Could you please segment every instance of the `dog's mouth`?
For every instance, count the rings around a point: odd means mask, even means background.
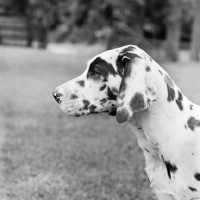
[[[99,114],[106,113],[109,115],[114,116],[116,116],[117,107],[116,106],[112,106],[109,108],[103,108],[99,110],[86,110],[79,108],[80,109],[68,110],[65,109],[64,111],[68,113],[70,115],[74,117],[80,117],[86,115],[95,115]]]

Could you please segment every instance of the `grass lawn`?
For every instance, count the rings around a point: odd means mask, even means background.
[[[1,149],[0,160],[0,200],[7,200],[82,200],[134,200],[145,199],[152,200],[156,198],[151,192],[147,178],[144,169],[144,159],[141,151],[138,146],[134,135],[126,124],[119,125],[114,118],[104,115],[75,118],[70,117],[61,111],[52,96],[52,91],[59,85],[77,76],[85,69],[86,62],[91,55],[62,55],[41,51],[26,49],[4,47],[0,47],[0,86],[1,90],[0,107],[0,125],[1,129],[0,136],[0,145]],[[181,63],[174,65],[165,63],[164,67],[170,73],[174,80],[186,96],[196,103],[200,104],[200,67],[196,64],[188,64]]]

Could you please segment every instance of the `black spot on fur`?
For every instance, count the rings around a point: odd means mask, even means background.
[[[108,100],[116,100],[117,98],[117,96],[113,94],[113,93],[109,87],[108,88],[107,90]]]
[[[200,173],[195,173],[195,175],[194,176],[197,181],[200,181]]]
[[[193,110],[193,105],[190,105],[190,110]]]
[[[114,116],[116,116],[117,110],[116,106],[114,105],[113,104],[109,110],[109,115]]]
[[[123,109],[119,110],[117,110],[117,113],[116,118],[119,123],[123,123],[127,121],[128,120],[130,116],[128,112],[124,107]]]
[[[161,71],[159,69],[160,74],[163,75]]]
[[[78,113],[75,113],[74,116],[76,117],[80,117],[82,115]]]
[[[106,84],[100,87],[100,91],[102,91],[106,88]]]
[[[194,118],[195,117],[190,117],[188,121],[187,122],[188,127],[193,131],[194,131],[195,127],[200,127],[200,121],[199,120]]]
[[[165,161],[164,159],[165,166],[166,165],[168,176],[171,180],[171,173],[176,173],[176,172],[178,168],[177,169],[176,165],[171,164],[169,161]]]
[[[87,78],[91,77],[92,73],[93,74],[95,67],[98,67],[98,69],[103,76],[107,78],[109,74],[110,74],[114,76],[118,74],[113,67],[112,64],[109,63],[102,59],[103,58],[97,57],[90,65],[87,76]]]
[[[168,86],[173,88],[174,87],[174,83],[170,77],[166,74],[165,73],[164,80],[165,82]]]
[[[85,81],[83,80],[79,81],[76,82],[82,87],[86,86],[85,85]]]
[[[149,66],[148,66],[145,68],[148,73],[150,70],[151,70]]]
[[[90,105],[90,102],[87,100],[83,100],[84,105],[83,109],[86,110],[87,110],[89,105]]]
[[[166,161],[163,156],[162,154],[161,158],[162,157],[164,163],[165,163],[168,175],[169,179],[171,179],[171,173],[176,173],[176,172],[178,169],[175,164],[171,164],[170,161]]]
[[[146,152],[148,152],[149,154],[149,150],[145,148]]]
[[[89,106],[89,109],[91,113],[94,112],[96,111],[94,110],[98,107],[94,105],[90,105],[92,106]]]
[[[182,103],[183,97],[181,92],[179,90],[178,93],[178,97],[176,101],[177,104],[180,110],[183,110],[183,107]]]
[[[186,127],[188,126],[184,125],[186,129],[188,128]]]
[[[167,87],[168,95],[167,99],[169,102],[174,100],[175,98],[175,90],[167,84]]]
[[[133,96],[130,102],[130,106],[133,112],[138,111],[145,109],[145,104],[143,95],[140,93],[135,93],[134,98]]]
[[[193,192],[197,191],[197,189],[192,187],[187,187]]]
[[[77,99],[79,97],[77,95],[73,94],[70,96],[70,99]]]

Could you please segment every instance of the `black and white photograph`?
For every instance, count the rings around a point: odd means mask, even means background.
[[[0,200],[200,200],[200,0],[0,0],[0,167]]]

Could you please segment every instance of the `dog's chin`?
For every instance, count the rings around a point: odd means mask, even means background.
[[[59,105],[61,110],[71,116],[76,117],[80,117],[86,115],[94,115],[103,113],[107,113],[107,114],[112,116],[116,116],[116,108],[117,110],[116,106],[106,107],[91,110],[92,109],[84,109],[84,107],[80,107],[72,106],[74,107],[69,107],[63,104],[61,104]]]
[[[85,112],[73,112],[75,113],[67,112],[67,114],[69,114],[71,116],[76,117],[80,117],[86,115],[95,115],[104,113],[108,113],[109,115],[109,110],[105,110],[103,111],[99,111]]]
[[[60,105],[61,110],[67,114],[73,117],[80,117],[86,115],[95,115],[104,113],[108,114],[112,116],[115,116],[116,114],[116,109],[103,109],[96,111],[91,111],[87,110],[83,111],[82,109],[74,110],[73,111],[61,106]]]

